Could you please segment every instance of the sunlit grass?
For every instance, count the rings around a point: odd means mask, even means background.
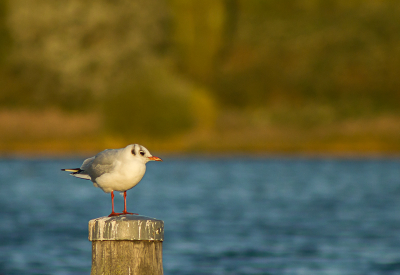
[[[108,148],[119,148],[131,143],[141,143],[155,151],[170,153],[192,153],[209,154],[232,153],[260,154],[275,153],[290,154],[294,153],[347,155],[348,154],[398,154],[400,150],[400,117],[387,115],[368,119],[363,118],[334,121],[327,123],[312,124],[307,127],[296,127],[297,120],[275,123],[272,114],[252,111],[246,112],[233,111],[221,113],[218,117],[214,128],[189,130],[173,136],[163,138],[153,137],[145,137],[133,134],[127,135],[111,135],[102,129],[102,117],[97,113],[85,114],[76,114],[64,113],[53,109],[41,111],[15,111],[9,110],[0,112],[0,127],[2,131],[0,138],[0,154],[23,154],[60,155],[89,154]]]

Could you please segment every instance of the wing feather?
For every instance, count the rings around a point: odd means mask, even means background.
[[[107,149],[90,158],[86,159],[82,164],[80,168],[64,169],[61,170],[71,172],[70,175],[81,179],[92,180],[95,184],[96,178],[97,178],[106,173],[110,173],[114,168],[116,164],[115,160],[122,151],[122,149]]]
[[[88,174],[82,173],[71,173],[70,175],[75,177],[87,180],[91,180],[91,178]]]
[[[117,159],[119,154],[122,152],[122,149],[108,149],[99,153],[95,156],[93,160],[90,161],[90,166],[88,166],[86,170],[89,175],[91,175],[92,178],[95,182],[95,179],[106,173],[111,173],[114,168],[116,164],[115,158],[116,159]]]
[[[95,156],[92,157],[85,160],[84,161],[81,166],[80,169],[83,170],[87,170],[88,166],[89,168],[95,158]]]
[[[70,175],[75,177],[84,179],[91,180],[91,177],[83,170],[79,168],[70,168],[68,169],[60,169],[63,171],[71,172]]]

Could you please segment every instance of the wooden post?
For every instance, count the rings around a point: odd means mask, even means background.
[[[142,275],[146,274],[159,275],[163,275],[162,258],[162,243],[164,236],[164,222],[156,219],[143,216],[133,215],[120,215],[122,216],[104,217],[98,218],[89,221],[89,240],[92,241],[92,262],[91,275],[110,274],[129,274]]]

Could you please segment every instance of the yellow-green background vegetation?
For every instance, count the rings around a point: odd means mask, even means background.
[[[4,153],[71,153],[123,146],[129,143],[141,143],[154,151],[183,152],[329,153],[336,154],[359,153],[400,153],[400,6],[397,0],[115,0],[71,0],[63,1],[41,0],[0,0],[0,151]]]

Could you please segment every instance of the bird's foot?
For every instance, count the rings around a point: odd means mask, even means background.
[[[131,215],[138,215],[140,214],[128,212],[124,210],[124,211],[120,213],[114,212],[113,212],[109,215],[108,216],[108,217],[117,216],[130,214]]]
[[[124,213],[119,213],[113,212],[109,215],[107,216],[109,217],[122,215]]]
[[[124,215],[129,214],[134,215],[140,215],[136,213],[131,213],[124,210],[122,213],[119,214]]]

